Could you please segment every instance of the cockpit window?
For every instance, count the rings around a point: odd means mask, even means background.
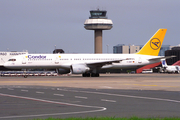
[[[10,59],[7,61],[16,61],[16,59]]]

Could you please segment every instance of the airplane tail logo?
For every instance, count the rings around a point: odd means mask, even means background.
[[[165,62],[165,60],[163,60],[162,63],[162,65],[166,65]]]
[[[159,29],[151,38],[143,47],[140,51],[135,54],[149,55],[158,56],[159,52],[163,42],[167,29]]]
[[[165,59],[163,59],[161,60],[162,66],[163,67],[167,67],[167,63],[166,63]]]
[[[152,40],[151,38],[150,44],[151,48],[155,50],[159,49],[161,47],[161,43],[159,39],[157,38],[153,38]]]

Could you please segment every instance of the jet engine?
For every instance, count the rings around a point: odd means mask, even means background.
[[[59,73],[57,74],[65,74],[70,73],[70,70],[68,69],[57,69],[55,70]]]
[[[73,64],[70,69],[71,69],[71,73],[74,74],[82,74],[90,70],[90,68],[83,64]]]

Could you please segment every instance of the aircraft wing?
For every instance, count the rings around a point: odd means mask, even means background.
[[[92,62],[88,63],[90,62],[86,63],[87,66],[91,66],[102,67],[102,66],[107,64],[118,63],[123,60],[127,60],[125,59],[120,59],[116,60],[108,60],[104,61]]]
[[[160,56],[156,58],[147,59],[150,61],[153,61],[158,60],[171,58],[175,57],[177,56]]]

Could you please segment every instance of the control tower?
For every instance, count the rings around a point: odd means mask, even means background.
[[[94,30],[94,52],[97,53],[102,53],[102,30],[109,30],[111,29],[113,24],[112,21],[113,20],[107,19],[106,15],[107,11],[102,11],[98,9],[99,10],[91,10],[90,13],[91,17],[90,15],[89,19],[86,20],[84,24],[85,26],[83,27],[87,30]]]

